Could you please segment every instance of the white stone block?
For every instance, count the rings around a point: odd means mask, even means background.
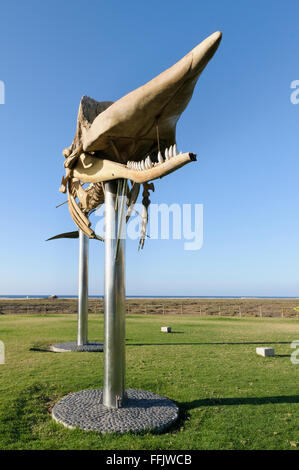
[[[161,327],[161,332],[165,332],[170,333],[171,331],[171,327],[167,326],[163,326],[165,327]]]
[[[274,356],[275,354],[275,352],[273,348],[265,347],[257,347],[256,349],[256,353],[264,357]]]

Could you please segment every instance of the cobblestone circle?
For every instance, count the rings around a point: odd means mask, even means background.
[[[115,432],[120,433],[131,432],[154,431],[158,432],[165,429],[175,422],[178,417],[178,407],[169,399],[153,393],[145,391],[133,389],[126,390],[127,398],[123,407],[118,409],[113,409],[105,407],[102,403],[102,389],[92,389],[73,393],[66,396],[59,401],[54,407],[52,411],[52,417],[58,422],[71,429],[77,427],[87,431],[92,430],[107,433]]]

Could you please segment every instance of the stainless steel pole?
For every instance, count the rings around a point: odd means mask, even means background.
[[[125,218],[121,208],[123,205],[121,200],[116,203],[117,193],[117,182],[107,182],[105,185],[105,289],[104,312],[104,379],[103,404],[110,408],[117,408],[121,407],[125,397],[125,281],[124,262],[125,252],[124,223]],[[125,197],[123,192],[121,198]],[[121,235],[119,240],[116,239]]]
[[[88,342],[88,252],[89,238],[79,229],[79,278],[78,301],[78,330],[77,345],[80,346],[86,345]]]

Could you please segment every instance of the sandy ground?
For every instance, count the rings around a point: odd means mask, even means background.
[[[233,316],[294,317],[299,316],[299,299],[259,299],[261,298],[240,299],[216,298],[218,299],[170,298],[151,299],[145,298],[131,298],[126,301],[127,309],[127,313],[134,314],[156,314],[165,315],[169,314],[208,315]],[[55,299],[0,299],[0,315],[17,314],[69,314],[77,313],[77,299],[72,299],[59,298]],[[103,299],[89,299],[89,313],[94,314],[98,313],[103,315]],[[294,310],[297,306],[298,311]]]

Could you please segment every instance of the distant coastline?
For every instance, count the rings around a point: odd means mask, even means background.
[[[191,296],[167,295],[169,296],[155,295],[128,295],[125,297],[132,299],[239,299],[243,300],[250,299],[299,299],[299,297],[291,296]],[[47,299],[52,295],[0,295],[0,300],[10,300],[17,299],[15,300],[38,299]],[[57,298],[62,299],[76,299],[78,295],[57,295]],[[103,299],[104,295],[89,295],[89,298],[98,299]]]

